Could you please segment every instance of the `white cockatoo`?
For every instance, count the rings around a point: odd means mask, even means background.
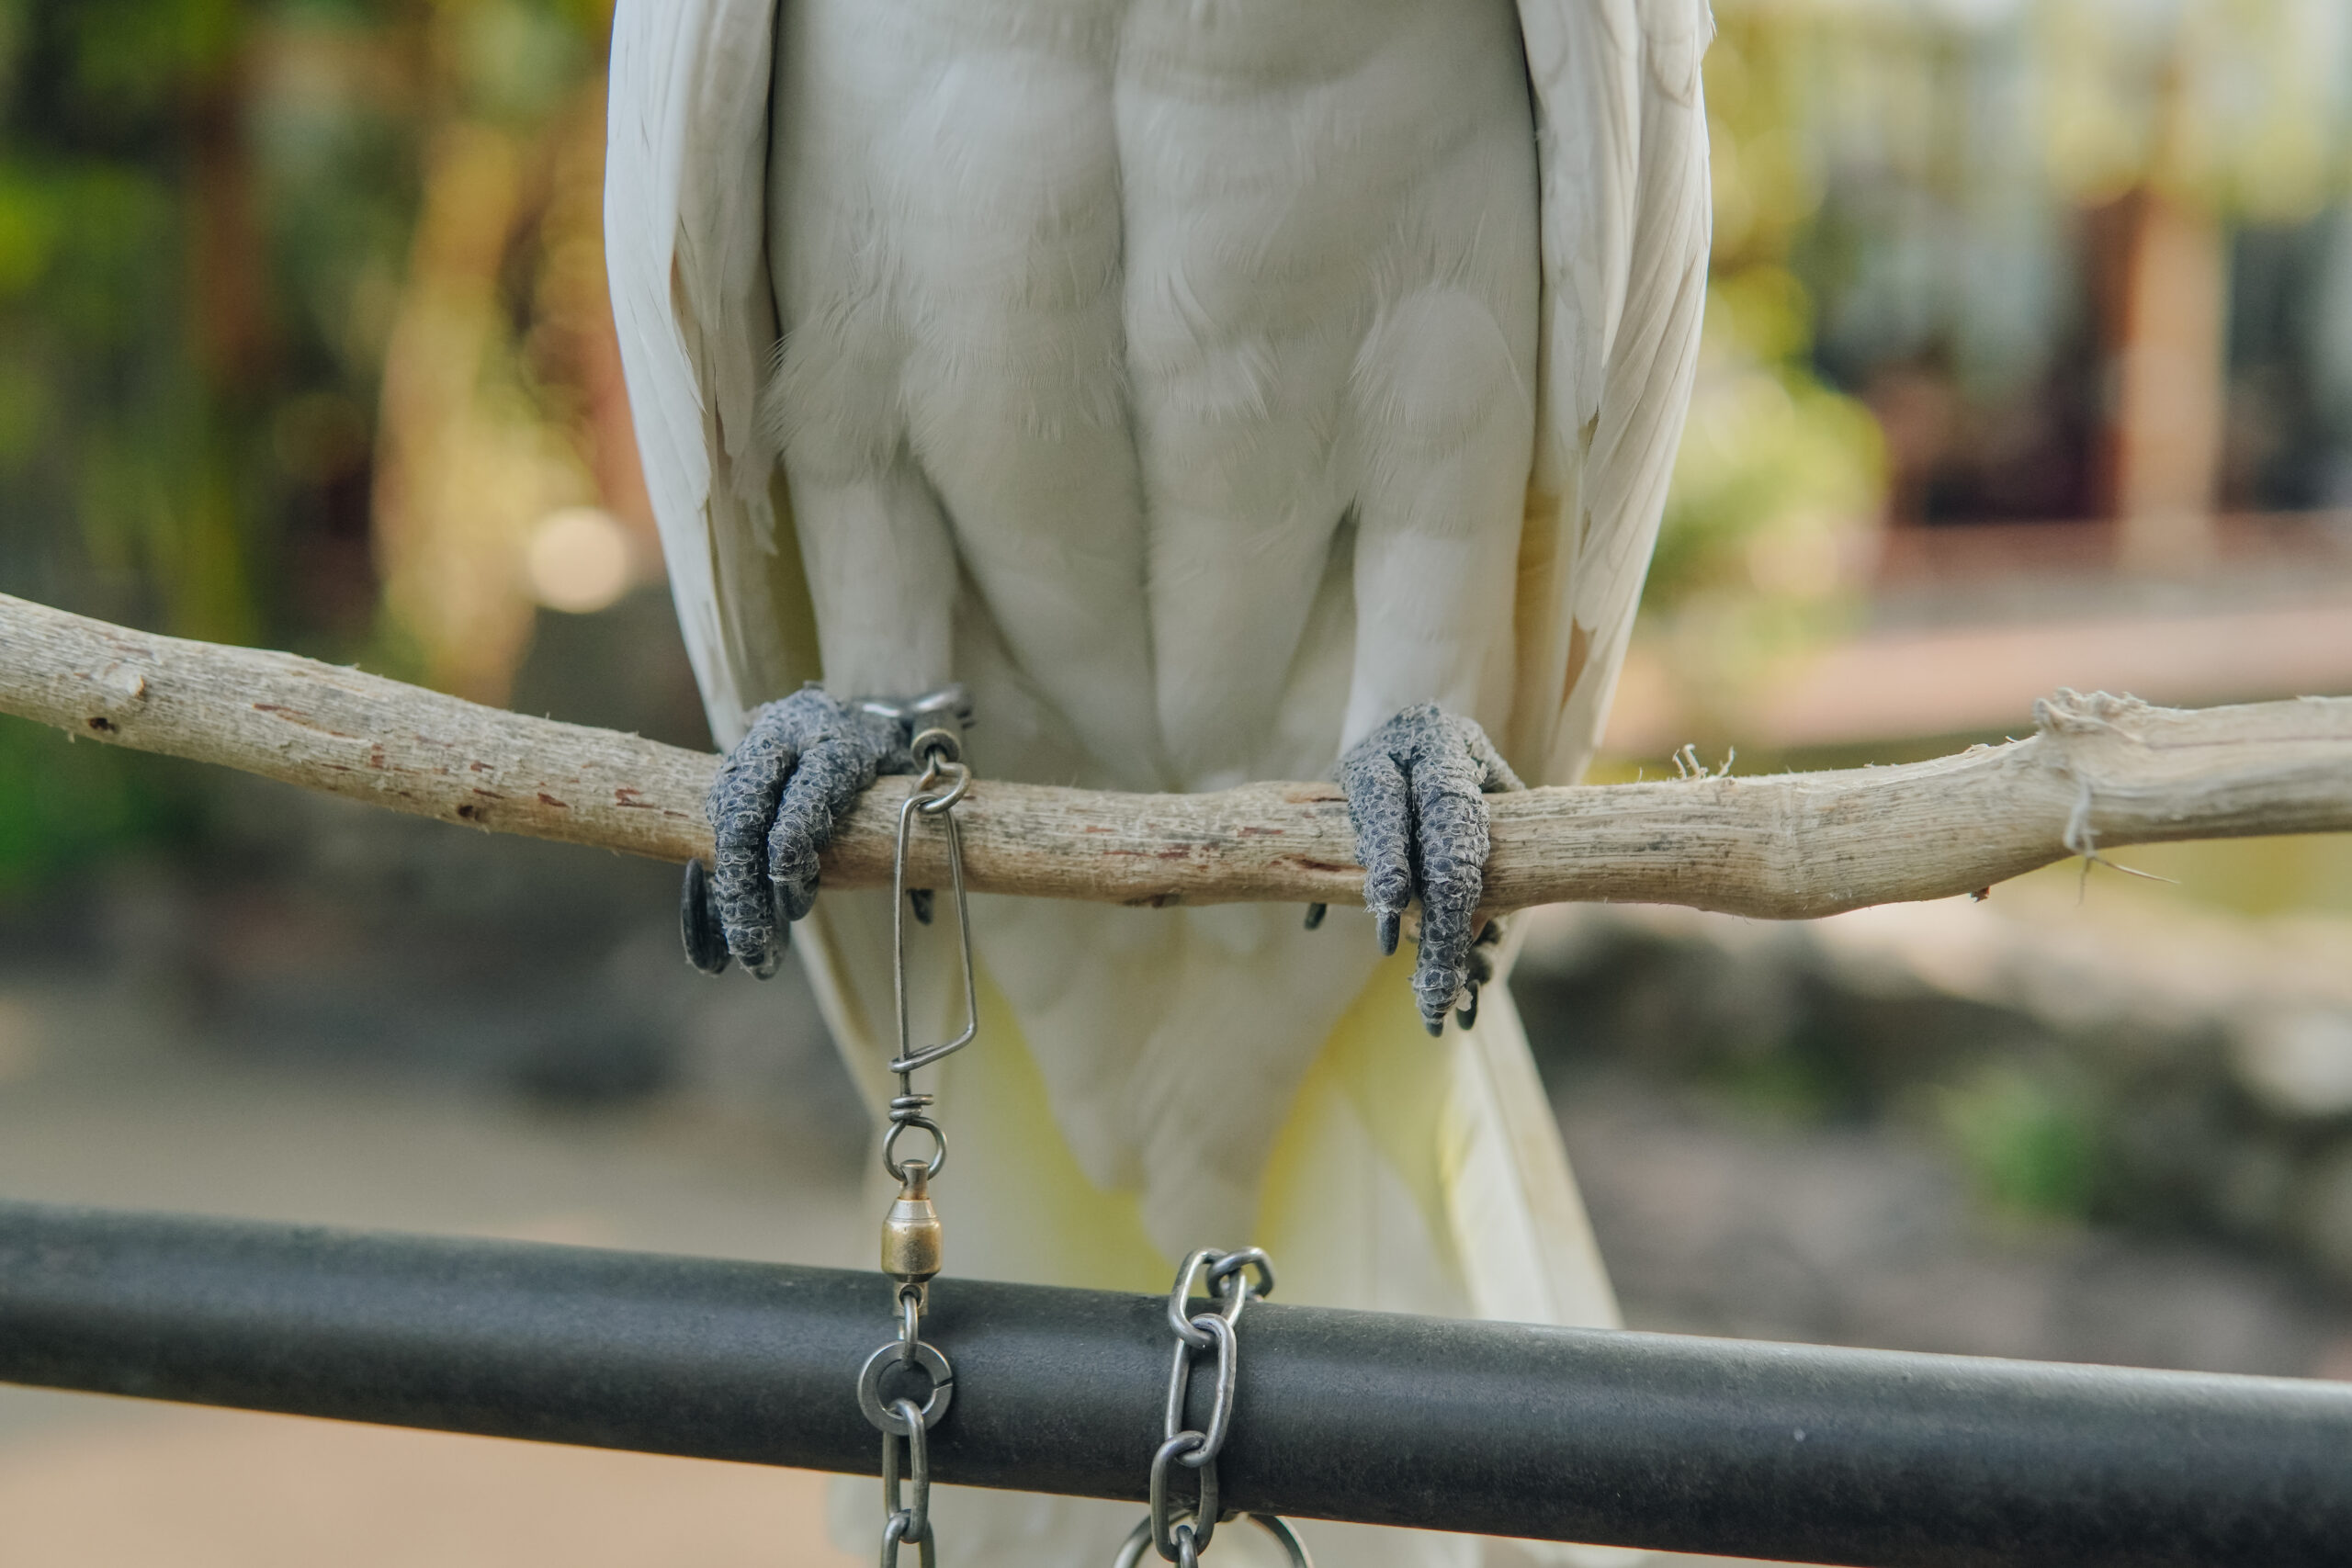
[[[1713,24],[1701,0],[619,0],[611,73],[606,253],[632,406],[684,634],[727,765],[711,800],[719,845],[703,961],[772,967],[788,922],[843,1054],[879,1100],[893,1042],[888,895],[815,890],[815,856],[842,802],[904,758],[905,734],[860,707],[963,683],[978,715],[967,750],[978,776],[1158,792],[1337,774],[1353,807],[1371,907],[1310,930],[1295,906],[1131,909],[976,897],[981,1037],[933,1080],[955,1152],[939,1189],[953,1273],[1159,1292],[1192,1247],[1266,1246],[1286,1301],[1571,1325],[1613,1325],[1616,1310],[1517,1017],[1472,926],[1487,840],[1482,790],[1575,778],[1597,745],[1650,553],[1694,369],[1711,221],[1699,63]],[[1105,1563],[1135,1518],[1131,1506],[959,1493],[933,1504],[948,1568]],[[1509,1549],[1464,1538],[1308,1525],[1330,1562],[1464,1565]],[[1418,962],[1382,957],[1413,898],[1424,908]],[[942,966],[918,991],[938,1019],[960,1002]],[[880,1514],[865,1483],[850,1540],[868,1551]]]

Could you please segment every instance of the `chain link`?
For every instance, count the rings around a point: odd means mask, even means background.
[[[1244,1517],[1273,1538],[1284,1550],[1290,1568],[1313,1568],[1312,1559],[1286,1522],[1273,1515],[1251,1514]],[[1114,1561],[1113,1568],[1138,1568],[1145,1552],[1152,1547],[1151,1520],[1148,1517],[1138,1522],[1126,1539]],[[1197,1563],[1197,1548],[1193,1551],[1191,1561]],[[1183,1545],[1180,1545],[1180,1568],[1182,1562]]]
[[[898,1295],[900,1320],[899,1341],[900,1364],[910,1366],[915,1365],[920,1346],[920,1325],[922,1304],[922,1294],[917,1288],[902,1287]]]
[[[1197,1466],[1196,1499],[1189,1509],[1177,1506],[1170,1486],[1171,1461],[1191,1461],[1206,1448],[1204,1433],[1184,1430],[1164,1441],[1156,1452],[1149,1470],[1149,1512],[1148,1520],[1154,1547],[1164,1559],[1174,1563],[1185,1551],[1204,1550],[1214,1535],[1220,1512],[1217,1471],[1213,1456],[1200,1460]]]
[[[1163,1416],[1163,1441],[1155,1452],[1149,1472],[1149,1510],[1121,1549],[1114,1568],[1136,1568],[1147,1543],[1175,1568],[1195,1568],[1222,1518],[1217,1459],[1230,1436],[1238,1371],[1238,1324],[1250,1300],[1272,1293],[1273,1268],[1263,1250],[1250,1248],[1229,1253],[1205,1249],[1191,1254],[1180,1267],[1167,1303],[1167,1320],[1176,1337]],[[1196,1357],[1214,1351],[1214,1382],[1210,1414],[1202,1428],[1185,1425]],[[1286,1525],[1271,1516],[1251,1515],[1252,1520],[1278,1539],[1295,1568],[1313,1568],[1305,1549]],[[1188,1503],[1177,1499],[1171,1483],[1178,1465],[1194,1472],[1193,1497]],[[1204,1282],[1215,1307],[1214,1311],[1193,1312],[1193,1288]]]
[[[1215,1391],[1211,1416],[1205,1428],[1193,1435],[1202,1438],[1182,1460],[1189,1468],[1199,1469],[1214,1463],[1228,1435],[1238,1369],[1238,1342],[1233,1325],[1221,1315],[1207,1313],[1192,1319],[1192,1326],[1206,1332],[1216,1349]],[[1184,1432],[1183,1416],[1189,1392],[1194,1348],[1180,1340],[1174,1351],[1164,1416],[1163,1438],[1172,1440]]]
[[[891,1411],[905,1425],[904,1436],[886,1431],[882,1440],[882,1475],[886,1520],[881,1543],[879,1568],[896,1568],[904,1545],[917,1545],[921,1568],[934,1568],[935,1546],[928,1511],[930,1486],[926,1426],[921,1410],[910,1398],[895,1401]],[[911,1489],[911,1503],[902,1497],[899,1451],[902,1439],[907,1454],[906,1468]]]

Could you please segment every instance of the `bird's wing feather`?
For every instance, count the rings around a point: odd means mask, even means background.
[[[685,641],[717,738],[731,745],[750,709],[818,675],[813,621],[787,504],[756,418],[757,397],[777,330],[765,253],[765,171],[775,0],[621,0],[614,21],[606,177],[605,246],[616,325],[646,473]]]
[[[752,708],[821,676],[812,607],[782,475],[756,419],[757,396],[778,331],[766,254],[766,170],[776,0],[621,0],[615,14],[610,75],[605,210],[605,259],[631,406],[680,625],[715,738],[725,748],[741,739]],[[834,893],[799,933],[806,966],[846,1055],[864,1063],[876,1055],[874,1019],[888,1020],[888,897]]]
[[[1521,554],[1518,615],[1519,682],[1505,751],[1531,780],[1565,783],[1578,774],[1597,748],[1650,558],[1695,367],[1712,223],[1700,61],[1713,27],[1704,0],[1518,0],[1537,122],[1544,288],[1537,457]]]

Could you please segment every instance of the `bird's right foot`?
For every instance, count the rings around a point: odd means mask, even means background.
[[[1476,920],[1490,840],[1486,794],[1524,787],[1476,723],[1426,704],[1398,713],[1343,755],[1337,773],[1348,798],[1359,860],[1366,866],[1366,898],[1384,953],[1394,953],[1408,904],[1418,898],[1422,912],[1413,987],[1424,1024],[1431,1035],[1440,1034],[1449,1010],[1467,1028],[1476,1022],[1479,987],[1494,976],[1492,950],[1500,938],[1494,922]]]

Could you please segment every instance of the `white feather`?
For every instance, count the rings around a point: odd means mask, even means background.
[[[1506,747],[1528,776],[1565,783],[1580,773],[1598,746],[1655,540],[1695,369],[1711,228],[1706,134],[1699,68],[1713,26],[1704,0],[1519,0],[1538,123],[1544,265],[1544,361],[1537,463],[1521,554],[1519,694]]]
[[[760,447],[753,407],[775,334],[775,317],[762,263],[766,101],[774,0],[662,0],[617,8],[612,42],[605,228],[607,266],[630,402],[681,625],[715,733],[727,744],[741,735],[748,709],[818,673],[806,651],[806,599],[795,604],[797,559],[777,570],[777,520],[770,499],[771,457]]]

